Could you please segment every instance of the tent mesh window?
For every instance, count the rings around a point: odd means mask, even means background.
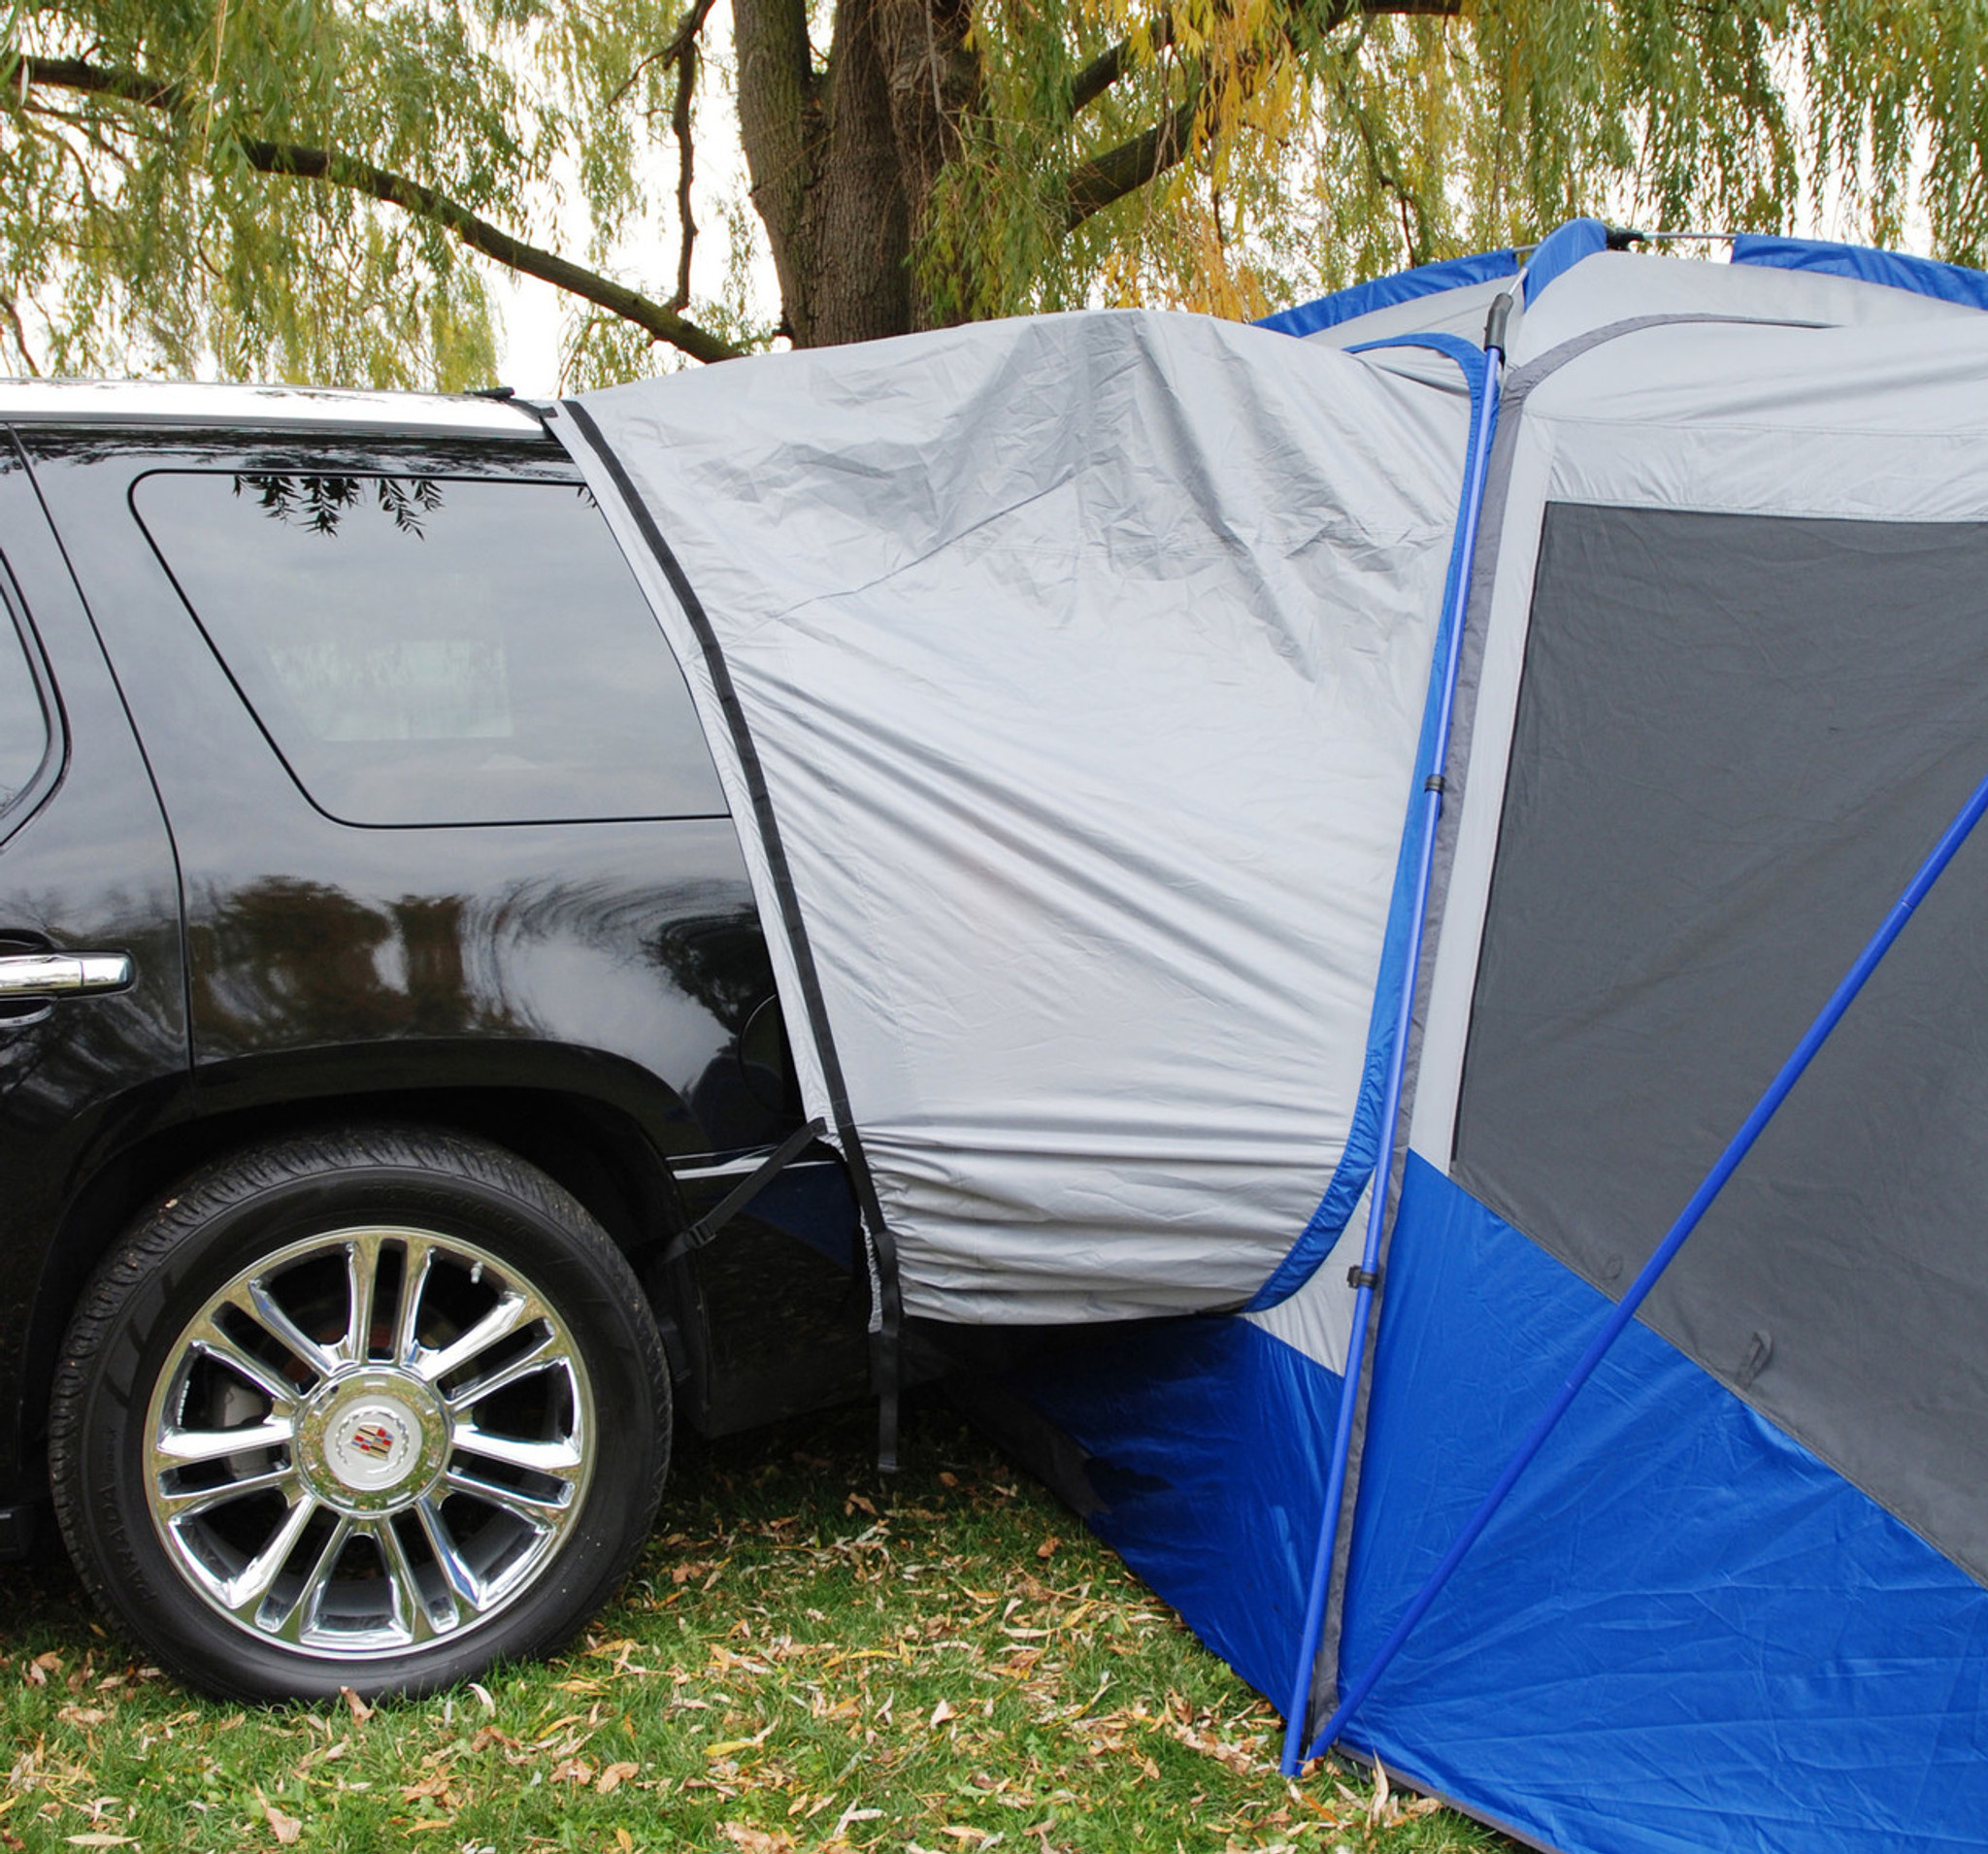
[[[1893,523],[1552,505],[1546,515],[1457,1121],[1457,1180],[1606,1294],[1621,1293],[1988,763],[1988,523]],[[1988,1575],[1988,835],[1968,844],[1647,1305],[1646,1322],[1974,1575]]]

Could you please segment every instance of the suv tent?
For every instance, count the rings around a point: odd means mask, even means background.
[[[1038,1330],[1014,1387],[1067,1438],[1064,1483],[1096,1526],[1244,1677],[1294,1712],[1293,1754],[1320,1730],[1523,1837],[1564,1850],[1981,1846],[1988,1837],[1988,840],[1965,843],[1723,1193],[1348,1721],[1332,1715],[1610,1312],[1988,765],[1988,277],[1855,248],[1742,237],[1729,265],[1632,254],[1581,220],[1539,248],[1412,271],[1247,328],[1145,313],[1043,318],[755,362],[592,395],[555,415],[685,663],[753,865],[808,1101],[858,1180],[886,1365],[898,1318]],[[1477,345],[1507,292],[1506,366]]]

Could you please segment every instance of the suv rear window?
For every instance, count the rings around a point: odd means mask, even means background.
[[[319,809],[346,822],[374,825],[460,824],[721,815],[726,808],[680,670],[588,492],[576,482],[353,474],[152,472],[133,485],[134,510],[183,599],[292,776]]]

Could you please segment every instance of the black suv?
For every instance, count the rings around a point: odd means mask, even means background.
[[[862,1390],[866,1304],[847,1183],[831,1152],[810,1146],[710,1242],[705,1217],[801,1126],[770,969],[735,835],[679,669],[584,486],[528,410],[490,402],[217,388],[25,385],[0,397],[0,1549],[22,1550],[48,1487],[83,1579],[148,1650],[200,1686],[251,1698],[432,1688],[565,1639],[613,1588],[646,1533],[667,1461],[673,1412],[718,1432]]]

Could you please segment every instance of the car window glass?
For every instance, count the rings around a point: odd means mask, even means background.
[[[0,811],[8,810],[33,780],[47,754],[50,741],[48,720],[37,680],[22,637],[0,607]]]
[[[137,513],[193,613],[295,778],[321,809],[348,822],[383,825],[541,821],[722,814],[725,805],[679,669],[589,493],[576,482],[344,475],[160,472],[143,477],[133,490]]]

